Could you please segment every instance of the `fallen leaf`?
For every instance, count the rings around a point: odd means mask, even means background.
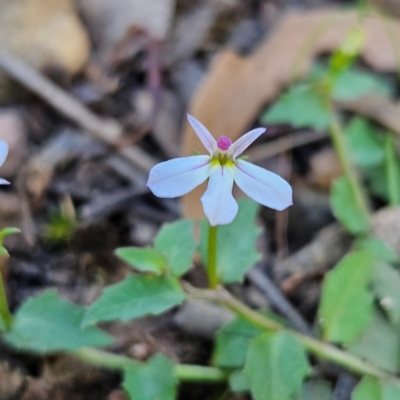
[[[188,111],[197,118],[217,137],[223,135],[235,140],[250,127],[263,106],[274,99],[291,81],[304,75],[308,72],[315,57],[320,54],[330,52],[341,45],[347,33],[360,21],[366,32],[366,42],[362,51],[362,58],[375,70],[384,72],[397,71],[396,54],[400,53],[400,44],[391,38],[400,36],[400,23],[396,20],[373,15],[367,15],[361,19],[356,11],[326,9],[303,12],[290,12],[283,17],[273,33],[264,41],[254,53],[246,57],[241,56],[230,50],[225,50],[215,57],[208,74],[200,86]],[[201,218],[203,213],[199,199],[204,190],[204,184],[184,197],[182,204],[185,217]],[[194,150],[205,151],[187,122],[183,127],[184,139],[182,155],[186,156],[192,154]]]

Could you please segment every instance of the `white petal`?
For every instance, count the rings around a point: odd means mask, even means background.
[[[231,223],[235,217],[238,211],[238,205],[232,194],[233,180],[233,168],[219,165],[211,168],[209,181],[207,189],[201,199],[203,206],[204,212],[212,226],[221,225],[225,225]]]
[[[5,161],[8,154],[9,148],[8,144],[5,141],[1,140],[0,141],[0,167],[2,166]]]
[[[208,178],[210,170],[210,157],[206,155],[201,155],[197,156],[193,156],[173,159],[156,165],[151,169],[147,185],[154,194],[159,197],[168,198],[179,197],[189,192],[202,183]]]
[[[2,178],[0,178],[0,185],[9,185],[10,183],[10,182]]]
[[[253,130],[252,130],[245,134],[233,143],[230,150],[235,158],[238,156],[245,150],[260,136],[266,131],[266,128],[257,128]]]
[[[234,170],[234,179],[239,188],[251,198],[261,204],[270,208],[281,211],[292,205],[292,189],[289,183],[279,176],[267,170],[242,160],[237,160],[235,169]]]
[[[214,150],[216,147],[216,141],[209,131],[207,129],[202,123],[192,116],[188,114],[187,113],[187,117],[190,124],[200,140],[209,153],[212,155]]]

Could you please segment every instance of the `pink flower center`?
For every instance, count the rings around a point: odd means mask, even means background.
[[[218,140],[217,145],[219,149],[224,151],[228,150],[232,143],[232,142],[229,138],[225,136],[221,136]]]

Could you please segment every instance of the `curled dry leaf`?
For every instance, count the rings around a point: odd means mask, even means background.
[[[24,61],[38,69],[55,70],[69,74],[74,74],[79,72],[88,59],[90,49],[88,36],[76,13],[73,0],[24,0],[20,1],[6,0],[0,0],[0,45],[10,50]],[[0,103],[9,100],[11,87],[9,79],[4,75],[0,73]]]
[[[252,55],[245,57],[240,56],[229,50],[222,51],[215,59],[208,74],[200,86],[192,102],[189,112],[201,121],[216,137],[224,135],[234,140],[242,133],[247,130],[265,104],[272,101],[291,80],[305,75],[309,70],[315,56],[319,54],[329,52],[341,45],[347,33],[360,21],[364,26],[367,38],[362,53],[363,59],[377,71],[393,71],[397,69],[396,56],[400,51],[400,44],[390,38],[400,36],[400,23],[395,20],[374,15],[368,15],[361,19],[356,11],[343,11],[326,9],[301,13],[288,13],[283,17],[273,33],[266,39]],[[186,217],[198,218],[203,216],[199,199],[204,191],[204,185],[183,198],[183,212]],[[201,150],[201,145],[189,126],[185,123],[182,155],[190,155],[195,150]]]

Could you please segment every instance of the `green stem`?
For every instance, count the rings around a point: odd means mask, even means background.
[[[7,300],[5,290],[3,279],[1,271],[0,272],[0,316],[4,323],[6,327],[6,329],[10,329],[13,319],[12,314],[11,314],[9,309]]]
[[[73,353],[76,358],[93,365],[110,369],[118,370],[122,370],[131,365],[136,365],[138,362],[127,357],[88,347],[85,347]],[[226,372],[214,367],[209,367],[193,365],[177,364],[175,367],[175,374],[180,381],[191,382],[215,383],[226,382],[228,378],[228,374]]]
[[[260,314],[249,307],[232,296],[229,292],[222,288],[213,291],[194,288],[187,284],[183,284],[188,294],[194,297],[215,302],[225,306],[236,314],[254,325],[270,331],[285,331],[291,334],[311,353],[322,359],[332,362],[356,374],[363,375],[368,375],[400,384],[400,380],[395,377],[352,355],[330,344],[290,330],[273,320]]]
[[[390,206],[396,206],[400,204],[400,192],[399,188],[400,182],[399,169],[398,171],[397,160],[392,136],[389,132],[386,136],[385,145],[385,156],[386,172],[389,201]]]
[[[351,185],[352,189],[358,208],[365,214],[366,220],[369,220],[370,213],[368,203],[357,174],[351,163],[349,155],[350,154],[345,138],[344,133],[334,110],[332,108],[331,111],[332,119],[330,125],[330,132],[333,144],[344,172]]]
[[[217,226],[213,226],[209,225],[208,242],[207,271],[209,287],[212,289],[218,288],[219,282],[217,272]]]

